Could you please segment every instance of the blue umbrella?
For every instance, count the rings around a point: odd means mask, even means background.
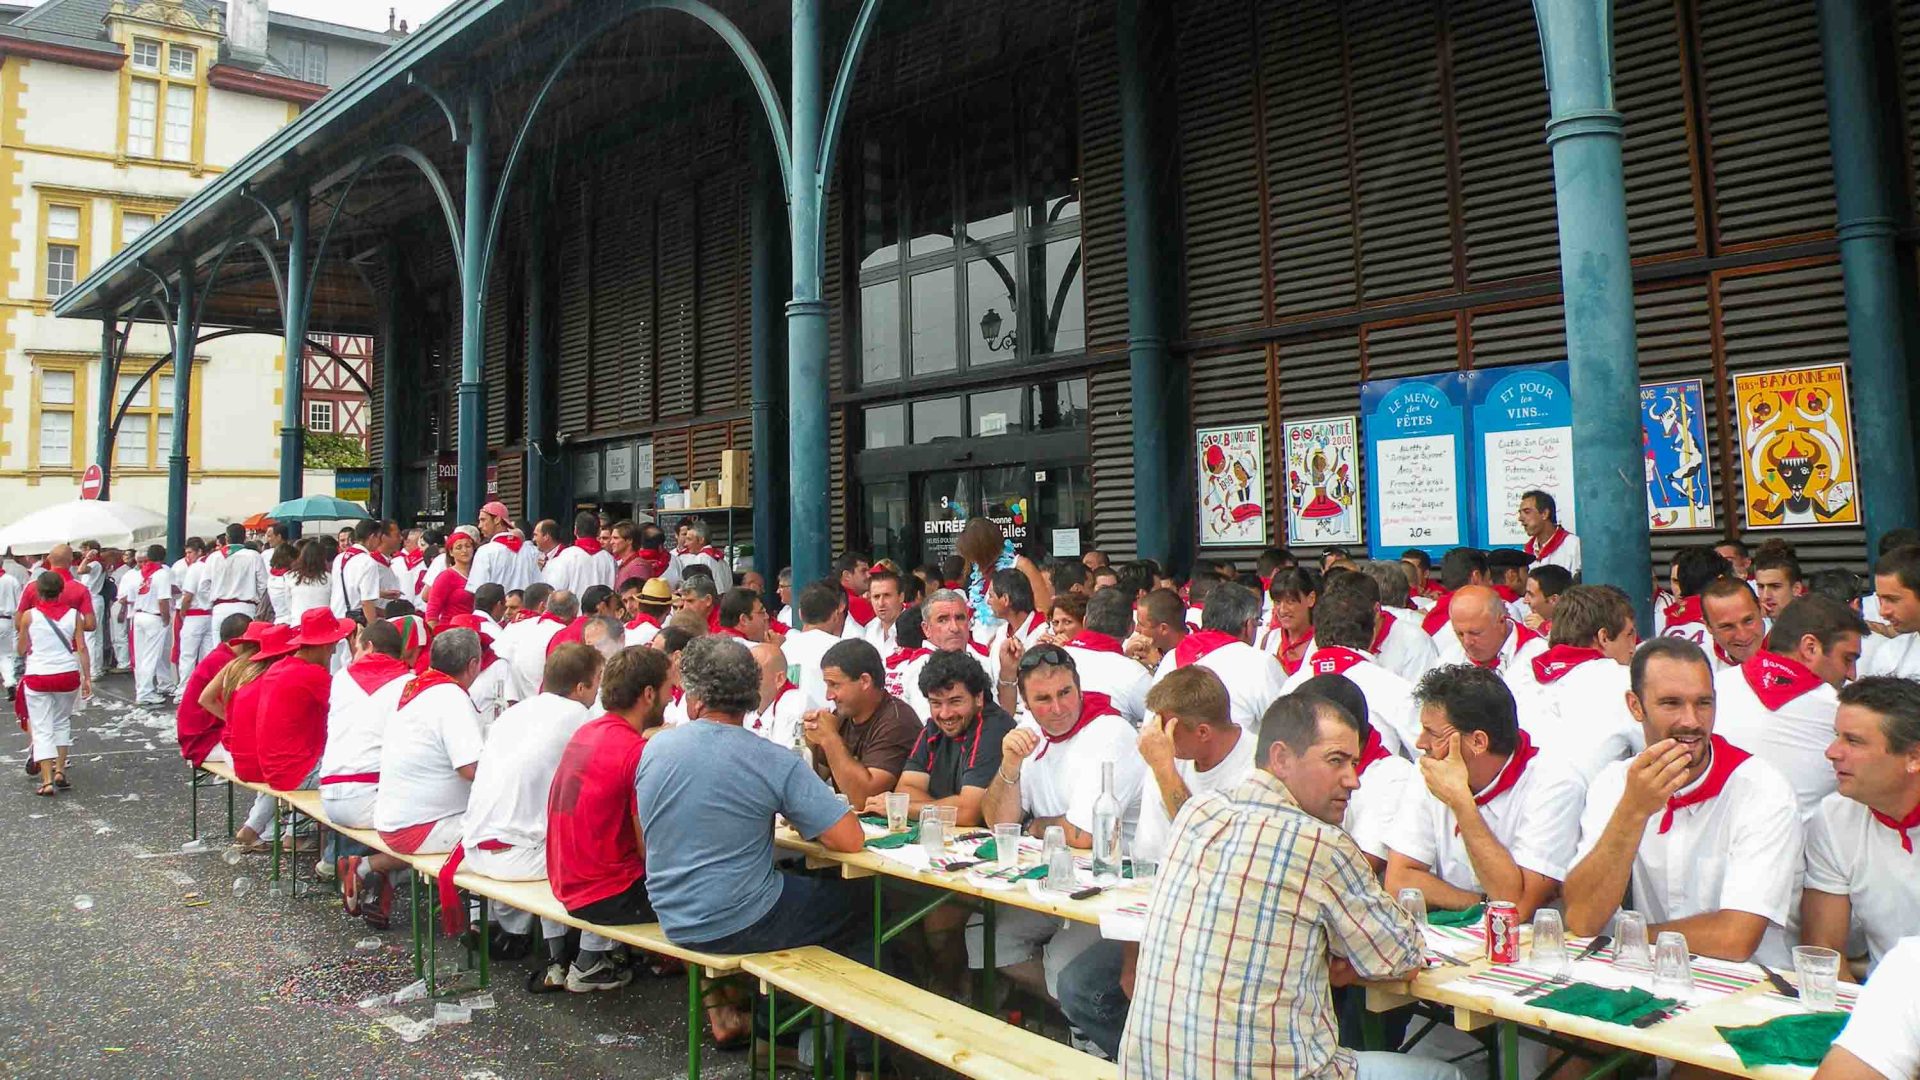
[[[280,503],[265,512],[266,517],[279,522],[297,522],[365,519],[371,517],[359,504],[328,495],[310,495]]]

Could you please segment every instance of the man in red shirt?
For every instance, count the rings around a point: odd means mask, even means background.
[[[255,681],[259,688],[255,718],[256,751],[263,780],[280,792],[314,788],[318,765],[325,748],[327,712],[332,680],[328,664],[338,643],[350,637],[358,626],[351,619],[337,618],[326,608],[313,608],[303,614],[291,644],[294,652],[278,661]]]
[[[219,644],[207,654],[191,674],[180,696],[176,717],[177,738],[183,757],[196,767],[202,765],[220,746],[224,722],[200,704],[200,699],[207,685],[213,681],[236,655],[228,643],[245,632],[252,621],[244,612],[227,616],[219,628]],[[217,760],[227,760],[227,755],[215,755]]]
[[[582,726],[568,742],[554,776],[548,799],[547,870],[554,895],[576,918],[613,926],[654,920],[646,891],[645,870],[635,803],[635,776],[648,737],[661,727],[669,697],[669,659],[662,650],[630,646],[614,656],[606,665],[599,696],[608,713]],[[616,989],[628,983],[632,974],[609,959],[612,942],[591,933],[582,935],[581,951],[563,977],[566,989],[576,992]],[[555,963],[545,975],[548,987],[559,981]]]
[[[60,605],[79,611],[78,629],[82,632],[92,632],[97,625],[91,594],[87,587],[76,579],[71,569],[74,560],[72,548],[65,543],[54,547],[46,557],[43,568],[59,575],[64,581],[59,601]],[[40,601],[36,589],[28,588],[23,591],[18,611],[24,612],[37,606]]]

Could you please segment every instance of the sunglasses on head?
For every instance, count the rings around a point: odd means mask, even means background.
[[[1034,647],[1023,654],[1018,665],[1019,672],[1028,672],[1042,666],[1054,667],[1059,666],[1071,667],[1073,663],[1071,658],[1064,648],[1051,644],[1043,644]]]

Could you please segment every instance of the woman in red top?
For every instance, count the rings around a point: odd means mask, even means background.
[[[474,611],[474,597],[467,584],[478,542],[470,528],[463,526],[449,538],[446,567],[434,580],[428,594],[426,614],[429,625],[437,630],[453,617]]]

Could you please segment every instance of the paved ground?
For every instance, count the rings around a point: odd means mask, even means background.
[[[175,748],[171,718],[134,709],[126,676],[109,676],[74,721],[73,789],[54,799],[38,798],[19,767],[25,740],[9,722],[0,792],[0,974],[0,1073],[9,1076],[287,1078],[403,1075],[458,1078],[611,1077],[651,1080],[685,1075],[684,980],[641,980],[617,994],[530,996],[524,989],[525,965],[498,965],[493,990],[498,1007],[474,1013],[471,1026],[437,1028],[409,1044],[388,1021],[431,1018],[429,1001],[368,1011],[356,1003],[413,981],[405,930],[384,935],[377,951],[355,950],[372,932],[327,900],[270,898],[264,855],[229,866],[221,855],[225,796],[204,791],[201,822],[212,851],[181,854],[188,832],[188,773]],[[709,1046],[702,1075],[724,1080],[747,1076],[745,1053],[719,1054]],[[237,877],[252,882],[246,897],[233,895]]]

